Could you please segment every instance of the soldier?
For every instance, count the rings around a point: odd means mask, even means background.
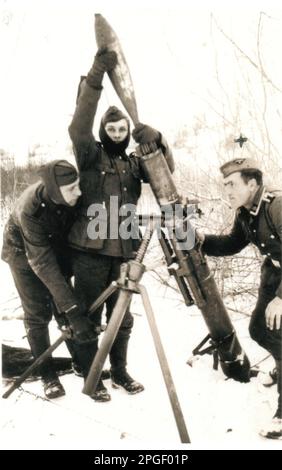
[[[86,309],[105,289],[111,282],[119,277],[120,267],[124,261],[134,257],[139,241],[132,238],[123,238],[118,230],[116,235],[110,234],[110,224],[116,219],[118,223],[117,229],[123,226],[124,218],[120,213],[121,208],[126,210],[127,204],[136,205],[141,192],[141,182],[146,180],[136,155],[126,153],[130,138],[130,123],[128,117],[118,108],[111,106],[102,117],[99,133],[100,141],[95,140],[92,129],[96,111],[102,90],[102,82],[105,71],[113,70],[117,62],[116,53],[103,48],[98,50],[93,64],[87,76],[82,78],[79,89],[77,104],[69,131],[81,177],[82,198],[79,216],[73,226],[69,236],[69,242],[74,249],[72,255],[75,278],[75,293]],[[133,318],[129,310],[126,313],[110,353],[111,376],[114,387],[123,387],[130,395],[140,392],[145,388],[129,375],[126,368],[128,342],[133,325]],[[171,170],[173,171],[173,158],[161,133],[146,125],[138,124],[133,131],[134,140],[141,144],[155,141],[163,150]],[[101,222],[106,222],[106,233],[104,237],[93,237],[90,232],[94,216],[88,211],[94,204],[99,204],[105,210],[100,214]],[[92,397],[97,401],[109,401],[110,396],[101,379]],[[112,295],[106,303],[108,321],[118,296]],[[95,312],[92,319],[96,326],[100,327],[102,308],[100,310]],[[111,205],[112,200],[116,202],[115,209]]]
[[[271,353],[275,361],[277,374],[276,378],[278,393],[278,406],[270,425],[260,433],[265,437],[272,438],[282,438],[282,393],[281,389],[282,377],[282,346],[281,342],[282,330],[282,295],[281,262],[282,218],[282,191],[276,191],[268,192],[263,185],[262,173],[257,162],[249,158],[242,158],[230,161],[224,164],[220,169],[224,179],[224,183],[232,208],[236,211],[236,215],[233,227],[229,234],[220,236],[200,234],[204,252],[211,256],[229,256],[239,252],[250,243],[257,246],[261,254],[265,257],[261,270],[261,279],[256,306],[252,314],[249,327],[250,335],[257,343]]]
[[[39,172],[42,180],[30,186],[24,191],[16,202],[15,206],[5,227],[2,254],[2,259],[9,264],[21,301],[24,312],[24,322],[27,333],[27,337],[32,353],[35,358],[39,357],[50,345],[48,325],[52,318],[53,312],[60,326],[66,323],[71,326],[73,333],[73,339],[67,340],[67,345],[75,360],[82,369],[86,359],[91,353],[91,346],[92,333],[86,318],[82,316],[72,289],[68,281],[71,275],[69,256],[69,251],[66,244],[68,231],[73,222],[75,214],[77,201],[81,194],[77,169],[65,160],[57,160],[44,165]],[[49,357],[40,367],[46,398],[56,398],[65,394],[64,389],[58,378],[53,362],[53,358]],[[68,312],[67,317],[57,312]]]

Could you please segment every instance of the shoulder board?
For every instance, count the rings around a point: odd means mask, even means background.
[[[267,198],[264,199],[265,203],[264,208],[264,213],[266,221],[270,230],[274,236],[280,240],[280,238],[276,228],[273,222],[269,211],[270,207],[270,205],[275,198],[275,197],[279,196],[277,194],[274,194],[274,191],[270,193],[266,193]],[[282,192],[281,190],[279,195],[280,195],[282,196]]]
[[[266,193],[269,197],[271,200],[271,201],[276,197],[281,197],[282,195],[282,190],[278,189],[273,189],[271,190],[267,190]]]

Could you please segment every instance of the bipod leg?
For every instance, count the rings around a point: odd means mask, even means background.
[[[54,350],[58,348],[58,347],[63,341],[69,337],[69,332],[67,331],[63,331],[62,335],[45,351],[34,361],[32,365],[28,367],[24,373],[18,378],[14,381],[13,385],[2,395],[2,398],[7,398],[29,377],[31,373],[51,355]]]
[[[194,361],[194,357],[197,356],[202,356],[206,354],[213,354],[214,364],[213,368],[217,370],[218,359],[219,358],[214,356],[216,355],[217,357],[217,352],[215,344],[214,345],[212,341],[209,333],[193,350],[192,352],[192,356],[188,358],[189,359],[185,362],[192,367]],[[209,339],[212,344],[203,349],[200,349],[209,341]]]
[[[99,297],[93,302],[89,308],[87,313],[90,314],[94,313],[100,306],[104,304],[108,297],[110,297],[118,288],[116,281],[115,281],[111,283],[109,287],[105,289]]]
[[[219,357],[218,352],[217,350],[213,350],[212,355],[213,353],[213,368],[214,370],[218,370],[219,361]]]
[[[211,349],[211,346],[206,348],[205,349],[201,351],[202,346],[207,343],[207,341],[211,339],[211,335],[209,333],[196,347],[192,352],[193,355],[202,355],[208,353],[210,353]]]
[[[113,344],[127,309],[129,307],[132,295],[132,293],[125,290],[121,290],[117,301],[111,316],[110,320],[104,333],[102,341],[98,351],[95,356],[93,361],[82,391],[90,397],[96,388],[100,378],[104,364]]]
[[[160,336],[157,327],[153,311],[152,309],[147,291],[144,286],[138,286],[141,294],[144,307],[153,338],[156,350],[160,365],[170,401],[180,438],[182,443],[191,443],[188,433],[178,398],[173,380],[170,371],[169,367],[162,344]]]
[[[193,356],[202,356],[206,354],[212,354],[213,356],[213,368],[214,370],[218,370],[219,359],[217,345],[212,341],[211,336],[209,333],[196,347],[192,352]],[[192,366],[193,361],[193,357],[192,357],[187,360],[187,364],[191,366]],[[211,345],[203,349],[201,349],[210,339]]]

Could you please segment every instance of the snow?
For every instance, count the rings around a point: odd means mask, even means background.
[[[52,401],[45,401],[40,381],[25,382],[21,390],[17,390],[6,400],[2,399],[1,426],[1,449],[131,449],[180,449],[224,449],[228,448],[243,449],[259,448],[279,449],[279,442],[259,438],[258,432],[274,413],[277,400],[275,387],[265,388],[260,382],[273,364],[270,358],[260,363],[261,373],[248,384],[242,384],[225,377],[221,370],[212,370],[212,356],[196,357],[191,368],[186,362],[194,348],[207,333],[203,318],[196,307],[185,307],[178,293],[159,284],[148,271],[141,282],[148,290],[162,341],[192,444],[181,444],[168,396],[155,350],[153,341],[140,296],[134,295],[131,309],[134,314],[135,323],[129,347],[128,368],[130,374],[145,385],[145,392],[131,396],[123,390],[111,388],[110,380],[103,381],[111,393],[112,401],[105,403],[96,403],[81,392],[83,386],[82,379],[72,374],[62,376],[61,380],[66,390],[66,396]],[[232,318],[241,343],[253,365],[264,358],[268,354],[248,337],[248,317],[233,313]],[[8,344],[27,347],[23,322],[15,318],[2,322],[2,339]],[[5,272],[6,287],[2,304],[2,315],[7,318],[8,311],[19,303],[10,277],[5,265],[1,262],[1,270]],[[52,342],[58,337],[59,333],[53,321],[50,328]],[[56,352],[58,356],[68,354],[63,344]],[[8,384],[3,384],[3,392]]]

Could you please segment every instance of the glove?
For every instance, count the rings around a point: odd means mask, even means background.
[[[65,313],[71,330],[73,335],[73,339],[79,343],[84,343],[82,344],[90,343],[97,339],[97,337],[93,330],[93,326],[86,315],[82,313],[77,305],[75,305],[69,309]]]
[[[149,126],[144,124],[138,123],[132,133],[132,135],[135,141],[139,144],[147,144],[153,142],[160,143],[161,136],[160,132],[153,128]]]
[[[117,55],[115,51],[110,51],[106,48],[108,47],[104,47],[99,49],[97,53],[93,64],[87,76],[86,80],[89,86],[96,88],[101,88],[103,77],[105,72],[113,70],[117,64]]]

